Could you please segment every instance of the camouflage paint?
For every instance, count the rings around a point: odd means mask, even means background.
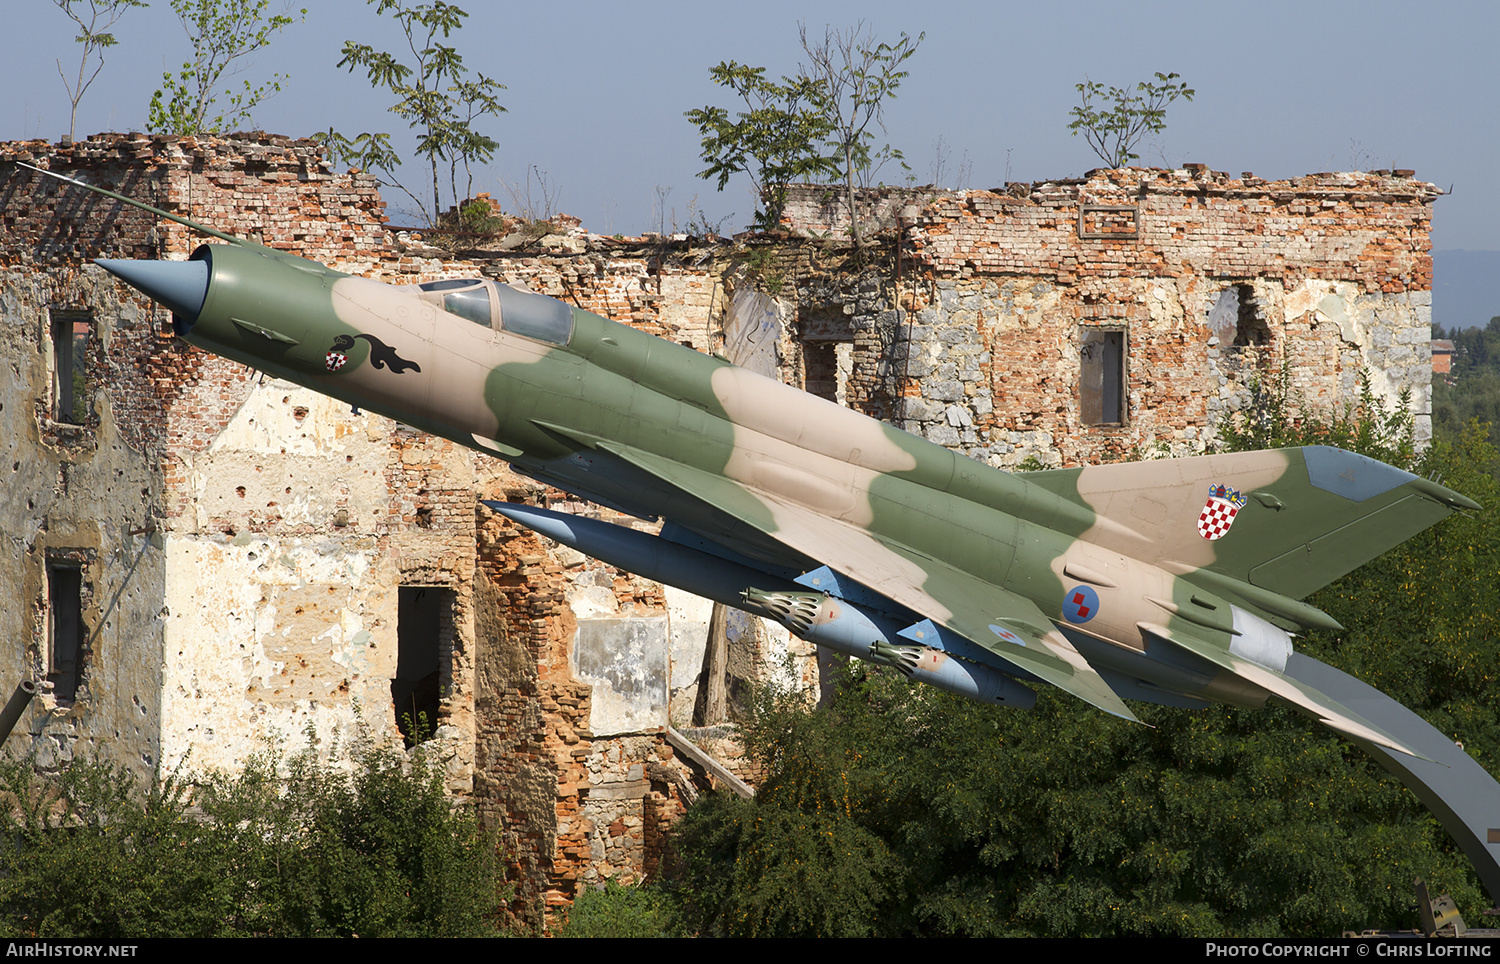
[[[438,294],[341,275],[323,266],[249,244],[202,246],[193,256],[212,265],[207,296],[198,317],[183,326],[195,344],[447,438],[509,458],[518,470],[618,509],[669,518],[713,554],[765,564],[764,573],[822,565],[875,601],[875,611],[926,650],[871,640],[870,657],[934,673],[957,657],[1051,683],[1119,716],[1135,719],[1118,693],[1186,706],[1217,701],[1254,706],[1274,697],[1357,739],[1409,751],[1334,701],[1281,673],[1291,646],[1286,630],[1337,623],[1296,600],[1456,510],[1478,506],[1441,486],[1351,454],[1319,448],[1213,456],[1011,476],[820,398],[575,308],[566,345],[507,331],[502,300],[496,327],[444,311]],[[1214,528],[1199,530],[1211,494]]]

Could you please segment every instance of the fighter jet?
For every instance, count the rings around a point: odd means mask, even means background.
[[[1255,708],[1276,699],[1359,741],[1409,755],[1416,750],[1286,670],[1295,631],[1340,624],[1301,598],[1456,511],[1480,506],[1439,484],[1355,454],[1316,447],[1011,474],[794,388],[553,299],[478,277],[393,287],[216,231],[98,187],[71,182],[198,229],[225,243],[201,245],[187,261],[101,260],[98,265],[172,311],[176,333],[196,346],[506,460],[527,476],[634,516],[665,520],[659,535],[518,504],[490,503],[497,512],[610,564],[780,622],[802,639],[887,666],[920,681],[990,703],[1026,707],[1035,699],[1027,683],[1050,683],[1116,716],[1135,720],[1126,698],[1189,708],[1218,702]]]

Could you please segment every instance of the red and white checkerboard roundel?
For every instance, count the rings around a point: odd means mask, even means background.
[[[337,372],[347,363],[347,357],[344,353],[336,351],[330,351],[326,354],[325,365],[329,372]]]

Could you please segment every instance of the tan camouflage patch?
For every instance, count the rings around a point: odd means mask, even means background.
[[[415,288],[395,287],[360,278],[343,278],[334,284],[332,304],[339,321],[358,332],[375,336],[421,368],[394,375],[389,369],[376,368],[367,360],[356,368],[350,365],[328,379],[333,384],[352,384],[365,393],[376,393],[419,418],[431,418],[458,428],[468,435],[492,438],[500,426],[486,399],[486,384],[497,365],[538,362],[547,350],[514,337],[508,337],[438,309],[420,299]],[[442,336],[435,344],[435,334],[440,328]]]
[[[1280,479],[1288,467],[1287,457],[1277,451],[1247,453],[1084,467],[1076,480],[1079,496],[1100,517],[1097,524],[1079,538],[1152,565],[1168,561],[1199,569],[1211,565],[1217,559],[1213,542],[1200,535],[1197,524],[1210,485],[1226,483],[1245,493],[1264,488]]]

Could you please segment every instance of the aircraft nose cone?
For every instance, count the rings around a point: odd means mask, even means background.
[[[179,261],[100,259],[95,263],[169,309],[190,327],[197,318],[206,298],[209,276],[209,267],[206,261]]]

